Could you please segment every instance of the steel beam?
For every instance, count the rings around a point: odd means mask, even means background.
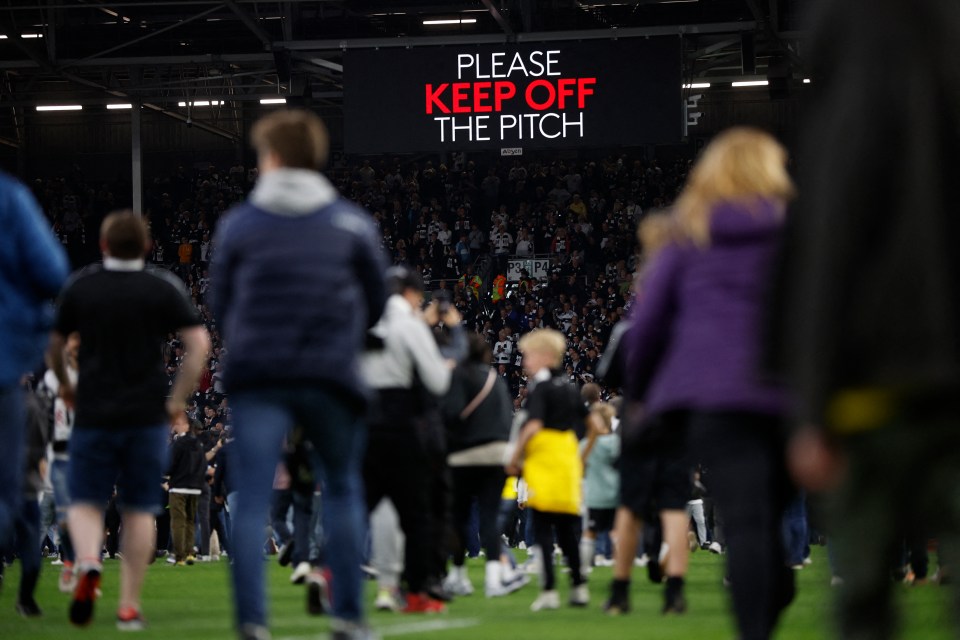
[[[148,66],[177,65],[191,65],[221,63],[230,63],[241,64],[255,62],[268,62],[273,63],[274,59],[272,53],[252,53],[248,54],[225,54],[221,55],[209,54],[165,56],[142,56],[65,60],[61,68],[74,67],[98,67],[143,65]],[[49,66],[44,59],[42,64],[31,56],[29,60],[18,60],[0,62],[3,68],[8,70],[17,69],[28,69]]]
[[[516,34],[516,42],[531,42],[568,41],[599,39],[610,39],[683,35],[737,33],[756,30],[758,24],[753,21],[627,28],[538,32]],[[478,34],[472,35],[427,36],[386,38],[330,39],[282,41],[274,44],[292,51],[326,51],[379,48],[408,48],[430,46],[482,44],[506,44],[508,40],[506,34]]]
[[[143,215],[143,176],[142,167],[143,163],[142,142],[142,116],[141,103],[138,99],[132,102],[131,117],[131,159],[132,181],[132,210],[138,215]]]
[[[261,42],[266,50],[272,46],[272,39],[268,33],[234,0],[226,0],[226,5],[238,18]]]
[[[503,16],[497,8],[493,4],[491,0],[481,0],[485,7],[504,32],[507,37],[511,39],[514,35],[514,32],[508,21]]]
[[[209,14],[224,8],[225,4],[219,4],[200,13],[199,13],[162,28],[121,44],[83,58],[75,62],[69,62],[59,66],[61,70],[83,62],[99,58],[105,55],[119,50],[180,27],[184,25],[204,17]]]

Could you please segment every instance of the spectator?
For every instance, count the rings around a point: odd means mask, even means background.
[[[454,523],[457,540],[453,550],[453,566],[444,587],[456,595],[469,595],[473,589],[465,568],[466,544],[472,505],[478,503],[480,538],[486,556],[485,593],[488,598],[510,594],[527,583],[526,575],[510,572],[509,565],[501,563],[501,543],[497,522],[501,495],[505,480],[502,466],[510,433],[512,411],[507,387],[491,367],[489,345],[477,334],[471,336],[468,360],[454,370],[450,390],[442,401],[448,430],[449,462],[452,470]]]
[[[207,464],[203,446],[198,437],[200,430],[199,423],[189,421],[184,414],[173,422],[174,438],[171,448],[168,486],[171,527],[173,532],[176,566],[193,565],[196,560],[193,550],[199,502]]]
[[[165,470],[167,422],[182,414],[198,380],[209,351],[209,338],[180,281],[162,270],[145,270],[143,258],[149,248],[149,235],[144,221],[130,211],[110,214],[102,224],[103,265],[80,272],[63,291],[48,355],[60,384],[60,394],[69,408],[76,403],[76,420],[70,447],[69,488],[72,500],[67,516],[77,558],[78,581],[70,608],[70,621],[82,627],[91,621],[100,581],[105,507],[116,483],[123,520],[123,552],[117,626],[122,629],[144,628],[139,592],[154,550],[154,515],[160,504],[159,479]],[[187,351],[169,395],[159,356],[166,335],[179,330]],[[64,354],[65,338],[76,331],[80,335],[79,374],[76,391],[66,372]]]
[[[385,496],[394,503],[405,538],[405,573],[408,589],[404,611],[408,613],[426,613],[444,611],[443,604],[426,594],[431,571],[432,522],[429,442],[420,434],[428,430],[430,403],[422,398],[425,393],[437,398],[449,389],[451,372],[422,316],[423,284],[417,274],[402,267],[391,270],[391,291],[383,318],[370,332],[376,344],[363,358],[364,379],[376,392],[376,403],[370,419],[370,437],[364,465],[367,510],[372,511]],[[450,326],[459,325],[459,314],[452,306],[445,321]],[[415,387],[415,378],[422,387]]]
[[[810,490],[828,493],[831,544],[844,585],[836,593],[839,634],[845,638],[889,638],[898,625],[889,570],[890,552],[905,539],[939,537],[944,557],[955,558],[960,512],[956,496],[960,478],[957,442],[960,435],[957,406],[960,357],[957,338],[960,271],[955,243],[958,236],[955,183],[960,126],[957,84],[960,6],[949,0],[920,0],[910,3],[857,1],[819,4],[810,58],[820,88],[811,106],[815,115],[801,133],[804,191],[788,231],[773,343],[783,356],[778,364],[795,388],[799,425],[790,453],[794,476]],[[867,60],[888,32],[899,36],[887,49],[896,65],[876,74]],[[847,142],[830,154],[824,149],[842,136]],[[858,11],[869,6],[870,21],[857,20]],[[955,590],[950,607],[951,615],[960,610]],[[893,78],[911,78],[909,90]],[[868,134],[883,128],[881,140]]]
[[[535,534],[542,560],[540,564],[542,572],[541,593],[531,606],[532,612],[559,608],[559,596],[556,590],[554,566],[549,559],[555,536],[569,566],[572,587],[570,606],[586,606],[590,600],[586,580],[580,572],[581,565],[576,534],[581,501],[582,464],[577,449],[577,442],[574,430],[587,416],[587,409],[580,400],[579,392],[562,377],[553,373],[561,364],[566,342],[562,335],[550,329],[532,332],[520,340],[519,347],[523,357],[523,367],[533,385],[526,404],[527,415],[506,471],[508,475],[519,475],[521,471],[529,489],[529,506],[533,511]]]
[[[326,161],[329,145],[325,127],[316,115],[305,111],[282,110],[265,117],[254,126],[250,136],[258,157],[260,180],[247,202],[234,209],[216,233],[214,258],[211,267],[211,308],[230,348],[225,367],[225,383],[233,412],[232,469],[244,469],[230,478],[238,493],[232,537],[233,580],[238,632],[243,639],[268,639],[261,544],[262,526],[268,513],[272,475],[280,457],[282,440],[296,422],[301,425],[319,457],[325,481],[323,516],[332,574],[333,638],[365,638],[371,635],[364,622],[359,566],[365,529],[359,471],[365,432],[360,419],[365,402],[365,386],[359,375],[358,358],[365,330],[378,320],[384,303],[383,261],[378,234],[367,214],[344,199],[318,171]],[[319,598],[323,585],[319,571],[311,577],[309,598]],[[364,167],[365,180],[375,172],[368,162]],[[273,304],[262,305],[265,294]]]
[[[59,290],[67,275],[68,266],[65,253],[50,231],[36,202],[27,189],[5,174],[0,173],[0,225],[5,230],[0,236],[0,296],[5,301],[0,310],[0,439],[4,444],[6,462],[0,465],[0,549],[11,542],[21,499],[22,478],[19,462],[24,444],[26,418],[21,377],[40,364],[49,325],[48,303]]]
[[[793,574],[785,564],[779,524],[790,493],[779,427],[785,408],[784,390],[761,379],[759,368],[759,333],[766,282],[793,186],[786,170],[786,152],[772,137],[756,129],[732,129],[714,139],[700,158],[675,208],[682,239],[661,249],[650,266],[626,341],[626,396],[644,404],[643,423],[633,429],[644,432],[670,450],[683,450],[683,432],[688,428],[695,458],[710,468],[714,498],[725,519],[733,605],[741,637],[766,638],[772,634],[780,614],[794,596]],[[688,519],[684,509],[690,494],[688,470],[685,491],[676,490],[663,520],[665,540],[671,549],[687,549]],[[664,611],[682,611],[685,607],[682,576],[686,569],[685,557],[668,564]],[[642,418],[634,409],[630,416],[635,420]]]

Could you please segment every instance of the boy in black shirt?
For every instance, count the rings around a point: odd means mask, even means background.
[[[581,575],[577,528],[580,515],[583,471],[575,430],[585,421],[600,421],[597,416],[589,414],[577,388],[556,372],[560,365],[567,346],[563,335],[552,329],[540,329],[525,335],[517,345],[523,354],[523,367],[530,379],[526,408],[528,414],[518,440],[515,452],[506,470],[508,475],[519,475],[521,470],[529,492],[528,505],[533,511],[535,536],[541,551],[543,577],[541,594],[530,607],[534,611],[559,608],[559,596],[556,590],[552,554],[554,533],[569,566],[572,585],[570,600],[572,606],[586,606],[590,600],[585,578]]]
[[[71,623],[84,626],[90,622],[100,581],[104,510],[116,483],[123,519],[123,554],[117,626],[122,629],[141,629],[144,625],[140,610],[140,590],[154,547],[154,515],[161,505],[160,479],[166,468],[166,443],[170,420],[182,414],[199,378],[209,350],[209,337],[182,283],[166,271],[145,268],[143,258],[150,246],[148,229],[141,218],[129,211],[112,213],[102,223],[100,241],[104,262],[75,274],[62,292],[49,352],[53,370],[60,382],[60,394],[67,406],[75,406],[76,415],[71,444],[71,467],[67,478],[73,500],[67,515],[77,558],[78,580],[70,611]],[[162,349],[168,333],[180,331],[186,353],[168,399]],[[80,333],[79,378],[76,391],[66,374],[63,352],[66,337],[74,332]]]

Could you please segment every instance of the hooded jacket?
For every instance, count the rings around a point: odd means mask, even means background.
[[[777,414],[785,410],[785,395],[780,388],[760,378],[761,332],[768,280],[782,225],[782,205],[769,201],[759,200],[751,202],[717,204],[710,217],[710,245],[702,249],[689,244],[673,244],[663,249],[654,260],[635,305],[631,325],[624,339],[626,366],[626,393],[630,398],[644,402],[648,416],[676,409],[711,411],[746,411]]]
[[[217,229],[211,269],[211,307],[229,352],[224,363],[224,383],[229,392],[244,388],[296,384],[322,384],[340,390],[347,399],[364,400],[365,394],[358,363],[366,331],[378,321],[385,304],[384,258],[380,250],[379,235],[369,214],[341,197],[321,174],[307,170],[283,168],[261,175],[249,201],[229,211]]]

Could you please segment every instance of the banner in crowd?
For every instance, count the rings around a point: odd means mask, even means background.
[[[548,259],[509,259],[506,277],[509,282],[518,282],[521,278],[521,270],[525,269],[531,278],[538,280],[548,279],[551,261]]]
[[[347,50],[344,55],[345,146],[348,153],[429,152],[507,149],[506,155],[521,155],[524,148],[578,148],[679,142],[682,118],[680,48],[679,38],[660,38],[465,46]]]

